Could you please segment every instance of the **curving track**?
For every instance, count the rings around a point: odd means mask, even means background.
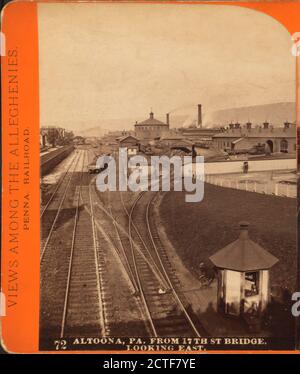
[[[42,225],[41,262],[42,315],[45,326],[51,326],[51,333],[62,337],[81,336],[108,336],[112,334],[111,328],[114,324],[114,307],[109,287],[110,281],[106,267],[107,255],[111,256],[105,246],[110,245],[114,248],[127,275],[126,287],[130,290],[132,299],[131,303],[135,302],[142,315],[140,330],[145,335],[161,337],[176,336],[200,336],[205,333],[181,291],[181,287],[170,262],[163,244],[160,239],[152,212],[154,200],[159,193],[151,192],[142,192],[138,194],[117,192],[113,194],[108,193],[104,202],[98,204],[97,194],[87,171],[88,164],[93,155],[90,150],[82,149],[75,154],[68,167],[41,213]],[[94,211],[99,209],[105,212],[106,220],[99,221],[95,217]]]
[[[152,260],[159,272],[163,277],[166,288],[153,276],[152,272],[143,260],[139,253],[135,251],[134,254],[136,265],[136,276],[140,279],[141,289],[141,293],[143,293],[152,327],[153,333],[156,336],[201,336],[194,322],[190,316],[187,310],[188,305],[184,305],[177,292],[178,281],[174,275],[174,269],[172,269],[165,252],[162,251],[163,246],[157,247],[154,240],[154,235],[150,223],[150,205],[156,193],[146,192],[140,194],[135,201],[130,210],[129,219],[131,230],[132,239],[140,242],[144,251]],[[164,254],[164,259],[161,255]]]
[[[203,329],[199,322],[191,312],[189,306],[184,297],[180,293],[180,285],[161,242],[155,225],[152,219],[151,206],[156,194],[151,192],[142,192],[135,198],[133,202],[125,203],[123,197],[123,193],[119,192],[119,196],[120,202],[123,207],[124,213],[127,217],[127,235],[112,214],[111,207],[109,215],[114,221],[115,228],[122,244],[122,254],[125,259],[130,277],[135,285],[136,291],[139,297],[148,333],[151,336],[201,336]],[[115,197],[114,204],[118,202]]]

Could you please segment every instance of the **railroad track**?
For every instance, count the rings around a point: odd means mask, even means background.
[[[135,264],[135,273],[138,280],[141,296],[144,302],[145,309],[148,316],[148,321],[151,327],[152,333],[155,336],[201,336],[187,310],[187,305],[183,304],[173,283],[178,286],[178,282],[174,274],[174,270],[168,260],[165,253],[164,259],[161,258],[161,246],[158,248],[155,243],[155,239],[151,229],[149,217],[149,207],[155,194],[148,192],[143,192],[138,195],[131,208],[129,214],[129,230],[132,240],[140,244],[140,248],[147,258],[152,258],[160,277],[162,273],[166,288],[158,281],[158,277],[153,277],[153,271],[145,262],[143,257],[132,246],[132,253]]]
[[[76,153],[75,157],[72,160],[66,173],[63,178],[59,183],[55,190],[50,199],[42,211],[41,222],[41,237],[42,235],[41,250],[40,261],[42,261],[49,244],[52,235],[56,228],[62,223],[69,218],[70,210],[64,210],[63,206],[69,191],[70,191],[71,181],[73,180],[75,171],[81,158],[81,153]]]
[[[76,336],[106,336],[109,332],[106,327],[105,305],[109,302],[105,296],[105,286],[107,282],[104,276],[104,268],[105,262],[101,255],[99,239],[95,226],[92,199],[90,192],[90,186],[78,186],[76,202],[76,217],[74,225],[70,258],[69,262],[67,282],[61,328],[61,337]]]
[[[189,305],[180,294],[180,285],[175,275],[152,219],[151,205],[156,193],[140,193],[133,202],[125,203],[121,193],[116,193],[120,200],[123,219],[121,224],[114,214],[110,200],[107,209],[102,208],[111,219],[107,221],[108,227],[104,227],[94,218],[94,209],[98,209],[90,179],[87,172],[88,150],[82,150],[76,154],[45,211],[45,218],[52,209],[55,215],[46,230],[46,236],[42,243],[41,263],[42,273],[42,283],[51,283],[56,285],[55,296],[42,292],[42,305],[51,300],[51,305],[44,313],[54,328],[56,336],[66,337],[77,336],[111,336],[110,324],[113,324],[113,308],[106,271],[106,263],[104,246],[110,243],[115,249],[130,280],[135,300],[142,313],[145,326],[145,335],[156,336],[201,336],[187,309]],[[60,228],[61,223],[69,228],[65,231]],[[64,203],[67,198],[69,204],[68,208]],[[76,172],[79,164],[80,172]]]
[[[120,223],[116,221],[111,208],[110,203],[111,196],[108,193],[108,200],[106,200],[105,209],[103,202],[93,186],[91,184],[90,187],[91,199],[93,200],[96,218],[95,223],[97,234],[101,240],[103,251],[102,256],[104,265],[109,264],[114,258],[112,251],[114,251],[120,262],[121,267],[120,272],[123,274],[120,286],[125,287],[125,283],[128,295],[128,303],[130,303],[132,309],[133,305],[141,312],[141,307],[138,296],[138,290],[132,275],[132,271],[126,255],[123,242],[126,238],[126,231]],[[107,335],[114,336],[120,336],[120,327],[114,317],[114,313],[113,309],[119,310],[118,300],[117,305],[110,302],[112,298],[109,289],[105,289],[102,295],[103,299],[105,320]],[[134,319],[137,321],[136,330],[132,331],[124,326],[125,330],[127,331],[125,336],[147,336],[148,332],[145,327],[141,319],[136,319],[137,317]],[[109,269],[104,269],[103,276],[105,280],[105,284],[109,286],[110,284],[115,282],[119,278],[110,279],[106,279],[107,273],[109,273]],[[109,220],[102,218],[106,216],[110,217]],[[103,211],[106,214],[103,216]],[[112,274],[110,270],[110,277]],[[114,276],[118,277],[115,273]]]
[[[80,182],[84,169],[85,153],[80,151],[76,155],[75,163],[72,167],[71,171],[64,189],[58,189],[62,192],[59,197],[55,212],[55,216],[45,241],[42,238],[42,254],[40,259],[41,275],[41,318],[42,328],[47,329],[51,328],[51,334],[57,337],[60,333],[60,329],[63,311],[66,283],[67,285],[68,268],[71,252],[73,233],[76,221],[76,216],[78,196],[78,189],[75,184]]]
[[[146,211],[146,222],[149,236],[154,250],[171,291],[174,297],[177,302],[179,307],[183,313],[184,317],[190,326],[197,336],[203,335],[208,336],[208,332],[205,330],[200,321],[190,310],[190,306],[185,296],[182,292],[182,286],[170,261],[165,248],[161,240],[158,230],[157,226],[154,221],[154,214],[151,214],[152,205],[157,197],[158,197],[158,193],[153,193],[152,196],[148,200]]]
[[[88,175],[87,171],[88,159],[88,150],[80,150],[74,171],[79,164],[80,172],[70,179],[68,191],[62,193],[72,200],[72,215],[69,216],[67,229],[60,229],[55,225],[52,229],[47,245],[47,249],[41,261],[42,287],[42,302],[43,308],[42,315],[45,327],[51,326],[51,334],[62,337],[81,336],[108,336],[110,333],[107,321],[110,316],[111,300],[105,276],[105,262],[101,248],[104,239],[95,227],[94,212],[90,185],[87,181]],[[51,303],[50,307],[45,307],[47,299]],[[55,297],[52,295],[55,284]],[[51,290],[50,297],[47,285]]]
[[[126,232],[120,230],[117,225],[114,219],[113,224],[116,235],[116,239],[120,246],[116,245],[117,251],[118,249],[118,254],[122,262],[125,269],[134,289],[135,295],[139,294],[139,286],[137,283],[133,270],[134,265],[133,264],[131,255],[127,253],[128,248],[131,248],[130,241],[130,237],[125,234]],[[110,215],[113,216],[112,203],[111,198],[111,194],[108,190],[108,207]],[[124,204],[122,197],[120,201]],[[119,196],[121,197],[121,192],[119,192]]]
[[[99,229],[103,227],[106,231],[106,236],[107,238],[116,250],[134,288],[139,293],[139,289],[135,283],[135,276],[132,277],[133,272],[132,269],[133,265],[130,247],[131,243],[144,259],[144,260],[153,271],[154,276],[158,277],[158,280],[163,281],[156,270],[156,264],[153,264],[147,257],[140,249],[137,243],[134,242],[128,232],[128,222],[124,223],[122,219],[124,217],[115,217],[114,213],[110,207],[110,200],[104,202],[95,192],[96,209],[104,212],[107,217],[112,221],[105,224],[97,225]],[[111,222],[114,224],[117,231],[116,236],[112,235],[111,228],[112,230]],[[118,248],[120,244],[123,249],[123,252]],[[96,201],[97,199],[100,203],[100,204]],[[115,202],[117,201],[115,197]]]
[[[168,259],[167,255],[152,221],[150,212],[152,203],[157,193],[148,193],[142,192],[135,198],[133,202],[126,205],[120,191],[119,196],[120,201],[127,219],[127,225],[122,222],[120,215],[114,217],[109,197],[108,206],[97,206],[106,213],[114,223],[116,233],[122,245],[122,250],[119,251],[119,255],[123,257],[123,263],[132,282],[135,288],[135,293],[139,299],[148,335],[153,336],[200,336],[205,333],[199,321],[194,322],[195,316],[189,311],[189,306],[184,297],[180,293],[180,284]],[[117,200],[116,194],[114,200],[115,204]]]
[[[69,176],[69,171],[70,173],[71,166],[73,166],[77,155],[75,154],[74,154],[68,165],[66,170],[60,178],[53,192],[45,205],[44,204],[41,208],[40,218],[42,218],[47,209],[51,203],[51,202],[55,203],[55,198],[58,199],[59,193],[59,188],[63,189],[67,186],[63,184],[65,183],[66,185],[67,181],[67,176]]]

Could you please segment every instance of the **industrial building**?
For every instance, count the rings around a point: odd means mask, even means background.
[[[213,138],[214,135],[218,134],[221,130],[218,128],[203,128],[202,125],[202,105],[198,103],[198,113],[197,120],[196,124],[187,128],[184,128],[180,129],[182,136],[187,139],[196,143],[203,144],[207,145],[207,146],[211,145]]]
[[[252,123],[249,122],[242,126],[240,123],[231,124],[226,128],[222,129],[222,132],[213,136],[213,146],[219,150],[232,151],[247,150],[259,145],[265,145],[266,150],[270,153],[280,153],[278,152],[296,154],[296,125],[287,122],[286,121],[282,127],[274,127],[267,122],[263,123],[263,126],[258,125],[253,128]]]
[[[137,138],[144,142],[150,141],[155,139],[159,139],[165,136],[169,133],[169,116],[167,113],[167,118],[166,123],[165,123],[154,118],[154,113],[151,111],[149,118],[141,122],[137,122],[135,125],[135,134]]]

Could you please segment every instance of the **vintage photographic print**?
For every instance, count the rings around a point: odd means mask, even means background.
[[[40,216],[41,228],[40,251],[40,315],[39,340],[40,350],[102,350],[131,352],[294,349],[296,336],[294,318],[291,312],[292,296],[296,289],[297,267],[296,231],[297,219],[296,60],[291,51],[291,35],[277,20],[261,12],[236,6],[192,4],[184,6],[178,4],[40,3],[38,7],[40,131]]]

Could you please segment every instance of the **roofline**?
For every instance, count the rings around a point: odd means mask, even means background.
[[[116,138],[117,141],[118,139],[118,141],[127,139],[129,137],[133,138],[137,140],[140,140],[138,138],[133,135],[127,135],[120,137]]]
[[[263,267],[265,268],[258,267],[260,268],[248,268],[244,270],[238,270],[235,268],[224,267],[215,265],[212,260],[210,260],[216,268],[223,270],[229,270],[239,272],[248,272],[264,270],[269,270],[279,262],[278,258],[277,260],[274,264],[269,267]]]
[[[220,138],[241,138],[245,139],[262,138],[296,138],[296,134],[282,134],[270,133],[268,134],[262,134],[260,135],[256,134],[250,135],[236,134],[225,134],[223,135],[219,134],[211,136],[215,139]]]
[[[165,126],[169,127],[169,125],[165,123],[161,122],[162,123],[156,123],[150,124],[152,123],[146,124],[148,123],[142,124],[144,123],[138,123],[133,126]]]

